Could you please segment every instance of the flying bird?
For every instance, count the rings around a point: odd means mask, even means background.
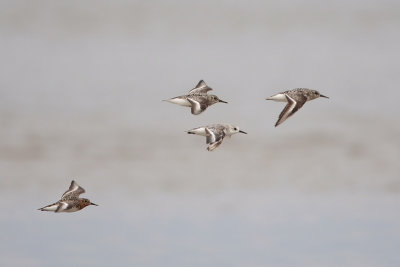
[[[179,96],[170,99],[162,100],[172,103],[177,104],[182,106],[191,107],[191,114],[197,115],[203,112],[210,106],[216,103],[228,103],[220,99],[215,95],[210,95],[207,93],[213,89],[206,84],[203,80],[200,80],[196,87],[189,91],[188,94]]]
[[[279,102],[288,102],[287,104],[280,114],[275,126],[276,127],[282,123],[288,118],[298,111],[306,102],[320,97],[329,98],[329,97],[322,95],[318,91],[305,88],[298,88],[286,91],[273,95],[265,100],[271,100]]]
[[[78,211],[84,208],[89,205],[93,205],[98,206],[98,205],[93,203],[88,199],[83,198],[79,198],[79,194],[85,193],[85,190],[81,187],[73,180],[69,188],[62,196],[60,200],[55,203],[51,204],[39,209],[39,210],[44,211],[53,211],[57,213],[60,212],[73,212]]]
[[[229,137],[232,135],[240,132],[241,133],[247,134],[247,133],[239,129],[239,127],[229,124],[214,124],[212,125],[204,126],[192,129],[192,130],[187,131],[188,134],[195,134],[203,136],[206,136],[206,142],[208,145],[207,149],[208,151],[212,151],[218,147],[222,142],[225,137]]]

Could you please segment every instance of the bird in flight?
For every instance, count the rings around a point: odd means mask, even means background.
[[[318,91],[305,88],[298,88],[286,91],[273,95],[265,100],[271,100],[279,102],[287,102],[287,104],[280,114],[275,126],[276,127],[282,123],[288,118],[298,111],[306,102],[320,97],[329,98],[329,97],[322,95]]]
[[[93,205],[98,206],[97,204],[92,203],[89,199],[83,198],[79,198],[79,194],[85,193],[85,190],[81,187],[73,180],[69,188],[62,196],[60,200],[55,203],[51,204],[39,209],[39,210],[44,211],[53,211],[57,213],[60,212],[73,212],[78,211],[84,208],[89,205]]]
[[[192,130],[187,131],[188,134],[195,134],[203,136],[206,136],[206,142],[208,145],[207,149],[208,151],[212,151],[218,147],[222,142],[225,137],[229,137],[232,135],[240,132],[241,133],[247,134],[247,133],[239,129],[239,127],[229,124],[214,124],[212,125],[204,126],[192,129]]]
[[[220,99],[215,95],[210,95],[207,93],[213,89],[206,84],[203,80],[200,80],[196,87],[189,91],[188,94],[179,96],[170,99],[162,100],[172,103],[177,104],[182,106],[191,107],[191,114],[197,115],[203,112],[210,106],[216,103],[228,103]]]

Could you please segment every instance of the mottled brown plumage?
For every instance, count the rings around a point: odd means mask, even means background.
[[[222,100],[221,100],[215,95],[210,95],[207,93],[213,89],[206,84],[202,79],[196,86],[196,87],[189,91],[188,94],[175,97],[170,99],[163,100],[169,102],[183,106],[191,107],[191,114],[197,115],[203,112],[210,106],[216,103],[228,103]]]
[[[275,126],[276,127],[282,123],[288,118],[298,111],[306,102],[315,99],[319,97],[330,98],[320,94],[318,91],[305,88],[298,88],[286,91],[279,93],[267,98],[267,100],[272,100],[280,102],[289,102],[284,108],[280,114]]]
[[[79,194],[85,193],[85,190],[81,187],[73,180],[69,188],[62,196],[60,200],[52,204],[51,204],[39,209],[39,210],[44,211],[65,212],[72,212],[80,210],[84,208],[89,205],[94,205],[98,206],[97,204],[91,203],[89,199],[83,198],[79,198]]]

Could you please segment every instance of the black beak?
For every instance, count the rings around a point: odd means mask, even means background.
[[[91,205],[100,206],[94,203],[89,204]]]
[[[228,103],[228,102],[221,100],[219,100],[219,102],[224,103]]]
[[[239,130],[240,133],[246,134],[248,133],[241,130]]]
[[[328,98],[329,100],[329,97],[325,96],[320,94],[320,97]]]

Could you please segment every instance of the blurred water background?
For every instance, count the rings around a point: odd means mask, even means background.
[[[2,212],[0,216],[0,266],[222,266],[400,266],[400,226],[400,121],[398,105],[399,91],[400,2],[393,0],[307,1],[22,1],[2,0],[0,4],[0,200]],[[285,104],[265,101],[272,94],[297,87],[314,88],[331,98],[314,100],[277,128],[272,127]],[[166,103],[160,100],[183,94],[193,87],[203,78],[227,104],[216,104],[199,116],[191,115],[189,109]],[[100,205],[69,214],[42,213],[36,209],[56,201],[68,187],[73,178],[87,191],[83,196]],[[241,127],[248,135],[235,135],[214,152],[207,152],[204,138],[186,135],[184,131],[198,126],[227,121]]]

